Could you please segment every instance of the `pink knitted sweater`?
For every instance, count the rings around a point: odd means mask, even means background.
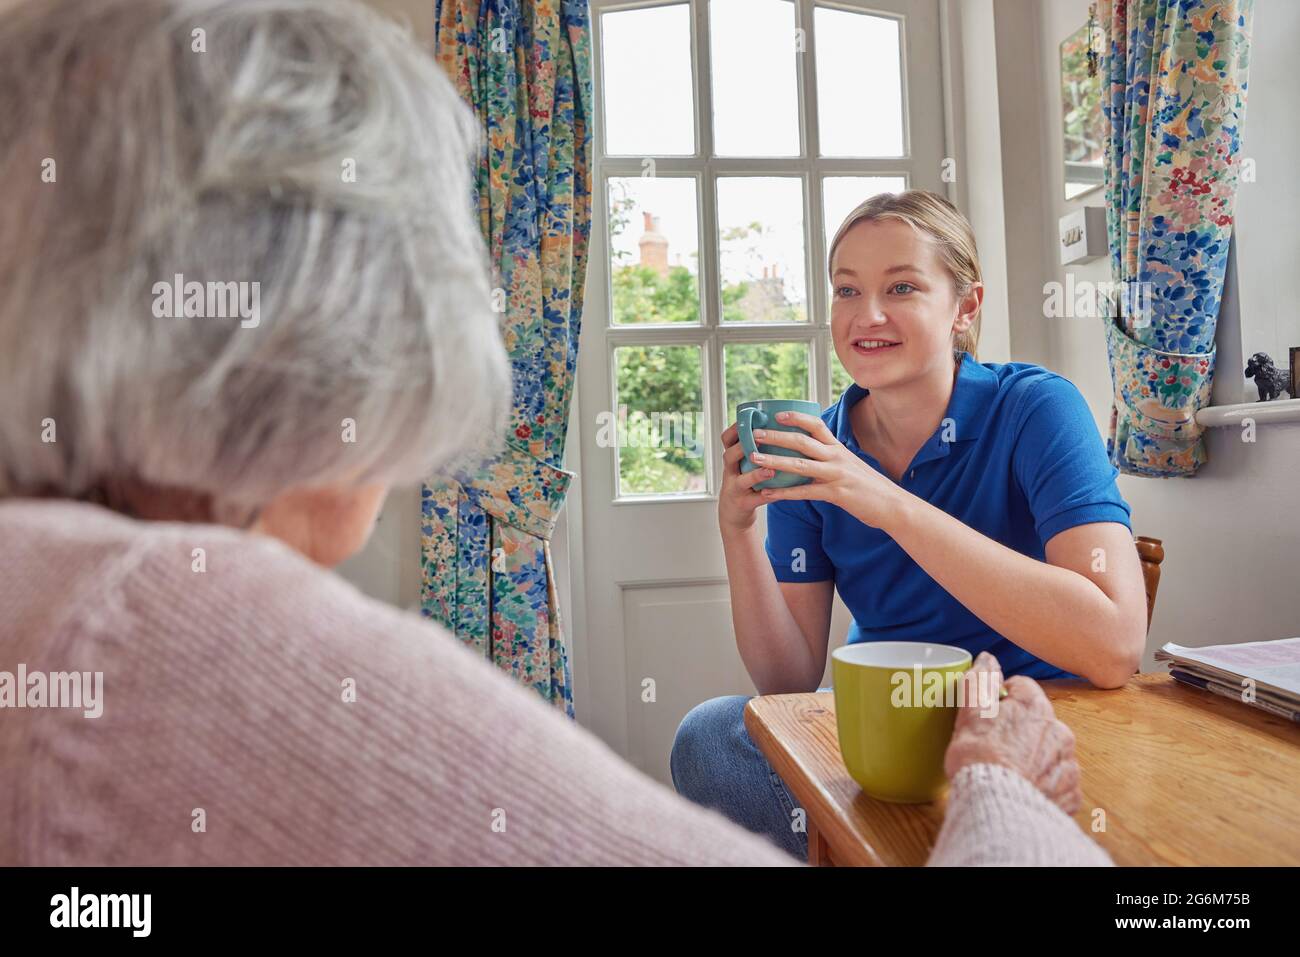
[[[334,864],[787,864],[791,858],[713,812],[692,805],[627,765],[595,737],[560,716],[434,625],[370,599],[270,538],[217,526],[138,522],[85,503],[0,501],[0,673],[102,672],[101,715],[87,718],[85,708],[17,707],[0,700],[0,865]],[[1104,853],[1027,781],[1005,768],[981,765],[965,769],[953,783],[947,819],[932,863],[1108,863]]]

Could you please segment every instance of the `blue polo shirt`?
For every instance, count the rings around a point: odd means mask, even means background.
[[[1029,363],[978,363],[964,351],[944,421],[918,452],[900,480],[900,486],[989,537],[1028,556],[1045,561],[1045,544],[1059,532],[1086,523],[1116,522],[1131,528],[1129,507],[1118,491],[1116,475],[1085,399],[1068,379]],[[882,530],[867,526],[836,505],[804,500],[775,502],[767,506],[767,554],[779,582],[833,581],[854,620],[847,642],[902,640],[957,645],[976,655],[986,650],[996,655],[1006,675],[1023,674],[1038,679],[1070,676],[997,634],[934,580]],[[854,384],[821,417],[842,444],[883,475],[879,462],[860,448],[850,426],[849,410],[870,391]]]

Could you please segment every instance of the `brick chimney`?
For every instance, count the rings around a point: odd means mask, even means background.
[[[668,257],[668,240],[659,231],[659,219],[648,212],[643,212],[644,222],[643,233],[638,242],[640,265],[649,267],[662,277],[666,276],[669,270]]]

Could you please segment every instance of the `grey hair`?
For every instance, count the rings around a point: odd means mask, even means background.
[[[434,61],[403,29],[357,3],[331,0],[29,0],[0,14],[0,496],[33,494],[81,497],[105,483],[128,482],[205,494],[232,514],[257,508],[293,487],[411,481],[474,465],[498,450],[511,403],[509,366],[489,294],[489,272],[473,209],[473,164],[479,139],[472,116]],[[202,283],[259,282],[260,323],[230,318],[158,318],[155,287],[179,276]]]

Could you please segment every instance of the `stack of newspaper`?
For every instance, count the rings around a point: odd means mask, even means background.
[[[1155,660],[1169,662],[1171,675],[1178,681],[1248,704],[1300,723],[1300,637],[1285,639],[1191,648],[1169,643],[1155,653]]]

